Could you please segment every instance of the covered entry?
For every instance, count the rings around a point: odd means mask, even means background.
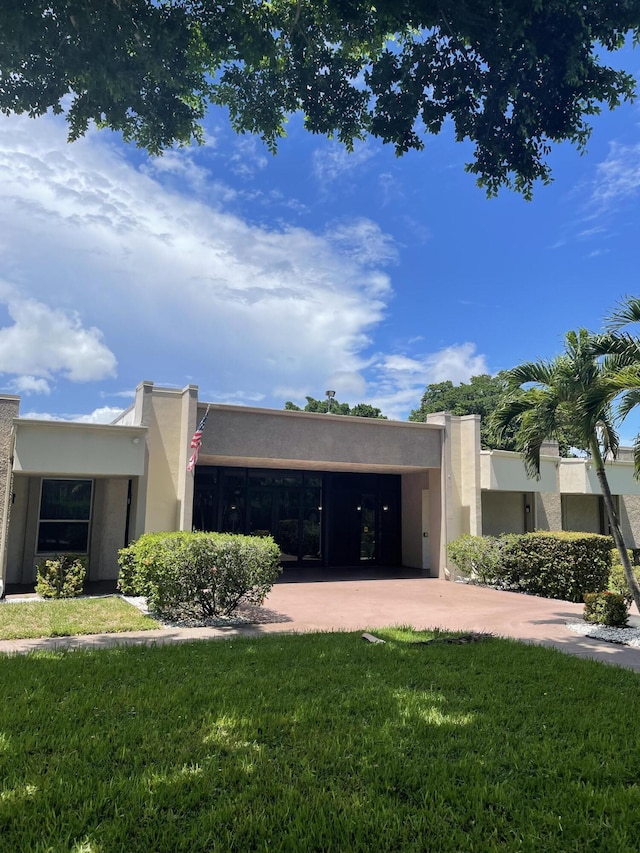
[[[401,535],[400,476],[391,474],[373,474],[208,466],[198,466],[194,486],[193,529],[251,534],[270,533],[281,549],[283,564],[288,565],[355,566],[364,564],[377,565],[398,565],[401,560]]]

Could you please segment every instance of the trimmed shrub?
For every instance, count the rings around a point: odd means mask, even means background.
[[[595,534],[573,532],[537,532],[509,537],[501,551],[504,577],[509,583],[530,594],[576,602],[583,601],[585,593],[603,591],[608,585],[611,566],[611,538]]]
[[[633,600],[622,564],[617,549],[611,549],[611,556],[612,563],[608,587],[609,591],[623,596],[628,608]],[[633,570],[637,580],[640,582],[640,567],[633,565]],[[634,552],[628,548],[629,559],[634,563]]]
[[[448,543],[447,550],[449,559],[454,562],[460,573],[464,576],[484,584],[493,584],[501,578],[501,562],[500,558],[501,546],[501,540],[494,537],[473,536],[466,534]]]
[[[613,592],[605,591],[588,593],[584,597],[585,606],[583,615],[585,621],[613,627],[625,627],[628,622],[628,608],[624,596]]]
[[[76,597],[82,593],[84,581],[86,574],[86,558],[73,555],[60,555],[40,562],[37,567],[36,593],[45,598],[59,599]]]
[[[118,585],[120,590],[126,594],[146,596],[151,611],[164,616],[179,614],[199,619],[218,616],[229,616],[237,609],[240,603],[261,604],[281,570],[279,549],[272,538],[229,534],[192,532],[145,534],[127,548],[119,551],[120,574]]]

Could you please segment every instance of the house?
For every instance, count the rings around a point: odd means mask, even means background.
[[[200,529],[250,533],[269,531],[281,547],[283,564],[291,573],[304,566],[407,566],[434,576],[446,574],[446,543],[464,533],[522,532],[539,528],[607,531],[597,481],[588,459],[561,459],[552,445],[543,456],[540,481],[529,479],[517,454],[480,450],[479,416],[430,415],[424,424],[200,403],[197,387],[163,388],[145,380],[137,388],[133,405],[110,426],[33,420],[19,417],[19,396],[0,395],[0,539],[3,586],[33,583],[38,561],[55,553],[87,554],[89,580],[114,580],[118,573],[117,551],[145,532]],[[617,500],[628,545],[635,548],[640,535],[640,487],[634,479],[631,458],[609,463],[610,483]],[[192,434],[208,410],[198,461],[193,473],[187,470]]]

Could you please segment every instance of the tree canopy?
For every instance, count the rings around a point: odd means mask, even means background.
[[[285,410],[321,413],[330,413],[336,415],[383,419],[388,419],[382,413],[380,409],[365,403],[359,403],[351,407],[346,403],[341,403],[334,399],[329,402],[329,399],[319,400],[309,396],[306,397],[307,403],[303,409],[291,401],[285,403]]]
[[[509,371],[503,371],[493,376],[486,374],[471,377],[469,383],[462,383],[455,385],[449,380],[428,385],[422,397],[420,407],[410,412],[409,421],[424,421],[428,413],[446,411],[458,416],[476,414],[481,415],[481,445],[483,449],[496,449],[513,451],[517,449],[516,434],[517,426],[515,422],[496,431],[491,415],[502,402],[508,390]],[[569,456],[572,447],[584,449],[580,438],[568,422],[559,423],[554,437],[558,442],[560,456]]]
[[[472,377],[469,382],[455,385],[449,380],[427,385],[419,407],[411,412],[408,420],[424,422],[428,413],[446,411],[458,416],[476,414],[481,415],[481,444],[484,449],[492,449],[515,450],[515,430],[507,431],[501,437],[497,436],[489,423],[489,416],[503,397],[506,389],[503,372],[493,376],[485,374]]]
[[[398,154],[424,147],[425,136],[439,133],[449,118],[457,141],[470,140],[475,149],[467,168],[490,195],[509,185],[529,197],[535,180],[550,181],[547,159],[551,144],[567,140],[583,150],[590,132],[588,119],[605,105],[612,108],[635,94],[634,77],[607,64],[607,53],[621,47],[629,33],[640,34],[640,0],[601,0],[597,4],[573,0],[402,0],[321,0],[92,0],[5,0],[0,6],[0,111],[38,116],[50,111],[66,113],[72,141],[85,133],[91,121],[122,132],[124,138],[154,153],[201,138],[201,122],[209,104],[226,105],[235,131],[258,133],[274,151],[290,114],[301,110],[308,131],[335,137],[349,147],[369,134],[393,146]]]

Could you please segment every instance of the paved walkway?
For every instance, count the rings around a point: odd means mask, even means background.
[[[152,631],[29,640],[0,641],[0,653],[24,653],[35,650],[99,648],[130,644],[178,642],[239,636],[256,636],[272,633],[293,633],[317,631],[377,629],[385,626],[408,625],[424,629],[438,627],[453,630],[486,631],[496,635],[554,647],[564,652],[630,668],[640,672],[640,650],[583,637],[568,630],[565,623],[581,620],[582,605],[458,584],[436,579],[413,577],[396,579],[315,581],[276,584],[266,600],[258,624],[220,628],[165,628]]]

